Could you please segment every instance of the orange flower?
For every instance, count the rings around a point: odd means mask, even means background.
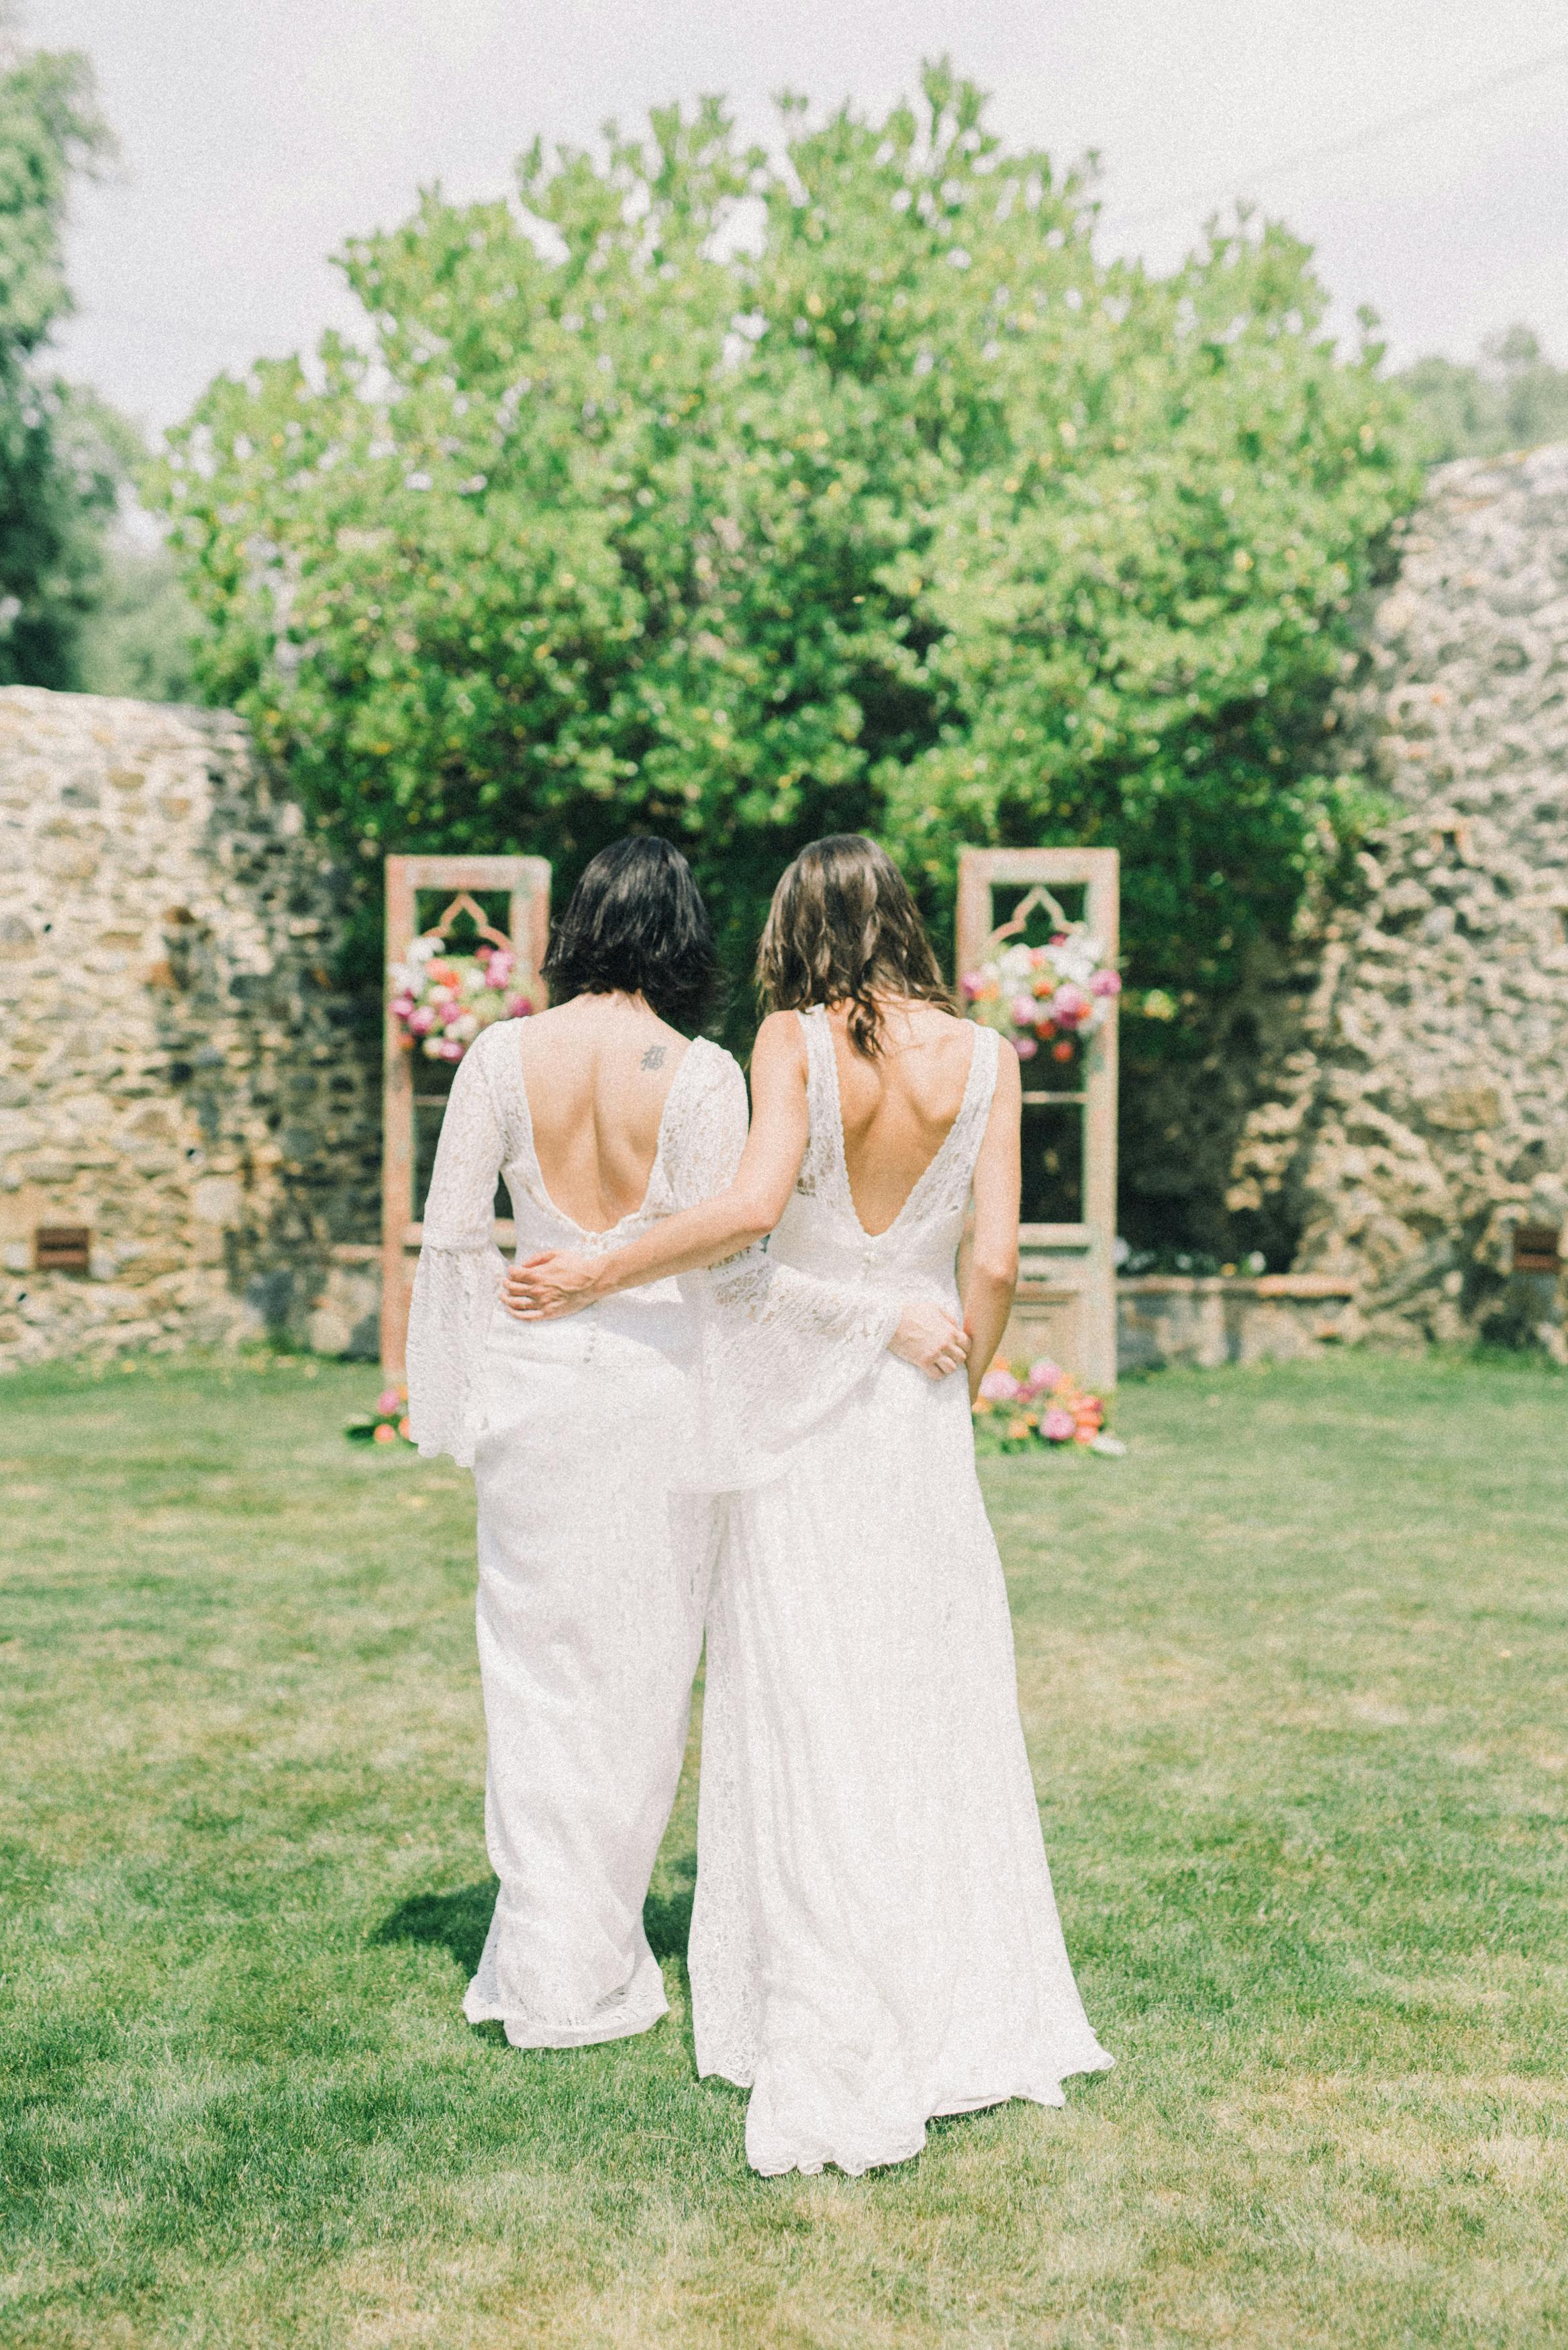
[[[384,1423],[377,1426],[373,1431],[373,1441],[379,1444],[389,1443],[396,1440],[395,1430],[389,1424]]]
[[[399,1436],[406,1440],[410,1440],[410,1423],[408,1416],[402,1416],[397,1423],[397,1432]]]

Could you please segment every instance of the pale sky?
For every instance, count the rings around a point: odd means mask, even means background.
[[[1155,265],[1174,261],[1214,203],[1251,192],[1314,244],[1342,323],[1365,301],[1379,310],[1397,361],[1430,349],[1471,357],[1480,338],[1521,318],[1535,326],[1552,358],[1568,362],[1568,12],[1559,0],[20,0],[17,32],[33,45],[86,49],[123,154],[118,172],[77,199],[70,252],[81,314],[60,338],[63,367],[154,428],[179,418],[215,371],[313,344],[327,323],[352,328],[357,313],[325,259],[348,234],[396,223],[425,182],[462,199],[506,192],[513,158],[535,136],[584,143],[612,113],[629,130],[651,105],[714,90],[729,95],[745,130],[767,131],[770,93],[784,86],[877,109],[916,88],[920,58],[942,53],[995,94],[994,125],[1066,161],[1096,147],[1103,159],[1106,249],[1141,250]],[[1552,53],[1552,61],[1450,106],[1444,104]],[[1421,108],[1442,109],[1423,120],[1364,137]]]

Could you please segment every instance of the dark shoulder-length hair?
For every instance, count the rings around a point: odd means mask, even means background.
[[[552,934],[541,973],[556,1003],[587,993],[640,993],[661,1019],[690,1034],[701,1026],[717,995],[720,971],[710,917],[687,861],[675,847],[655,837],[633,837],[613,843],[590,860]]]
[[[786,870],[775,889],[758,952],[756,981],[766,1011],[848,1004],[847,1030],[853,1048],[867,1058],[878,1055],[882,1045],[879,998],[900,998],[952,1008],[952,1000],[907,883],[885,850],[864,835],[843,835],[821,839],[804,849]]]

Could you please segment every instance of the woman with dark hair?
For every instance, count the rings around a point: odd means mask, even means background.
[[[662,840],[619,841],[591,861],[553,936],[544,972],[557,1001],[548,1012],[483,1030],[458,1066],[430,1188],[407,1346],[411,1421],[420,1450],[473,1466],[478,1508],[478,1636],[487,1726],[486,1835],[501,1886],[488,1938],[464,2006],[470,2021],[500,2020],[515,2045],[563,2047],[641,2032],[666,2011],[662,1978],[642,1932],[642,1905],[680,1774],[701,1621],[708,1544],[701,1510],[676,1502],[697,1323],[695,1305],[671,1279],[596,1306],[570,1325],[527,1327],[497,1310],[503,1263],[492,1238],[497,1177],[506,1181],[521,1254],[567,1247],[594,1260],[722,1188],[736,1169],[746,1129],[745,1085],[731,1055],[689,1030],[700,1022],[717,972],[709,919],[684,858]],[[947,1316],[830,1288],[761,1261],[725,1278],[749,1291],[750,1311],[785,1353],[805,1350],[815,1378],[797,1377],[795,1409],[803,1425],[889,1342],[920,1362],[951,1341]]]
[[[977,1480],[965,1383],[919,1380],[900,1361],[870,1355],[857,1383],[797,1446],[759,1448],[741,1430],[709,1617],[697,1890],[689,1960],[699,2069],[752,2087],[745,2144],[759,2171],[861,2170],[918,2153],[929,2118],[1021,2097],[1059,2106],[1064,2077],[1110,2064],[1085,2015],[1062,1939],[1019,1717],[1006,1587]],[[755,1043],[752,1130],[735,1181],[714,1198],[607,1254],[521,1263],[507,1285],[513,1311],[548,1318],[674,1270],[708,1264],[770,1232],[769,1263],[885,1300],[919,1296],[962,1315],[972,1389],[1002,1339],[1016,1277],[1021,1078],[994,1032],[955,1016],[905,882],[872,841],[843,836],[807,847],[780,880],[759,952],[759,982],[770,1010]],[[732,1355],[763,1366],[750,1387],[722,1364],[711,1408],[739,1389],[749,1419],[766,1423],[766,1351],[737,1323]],[[971,1204],[974,1216],[961,1294],[955,1268]],[[959,1362],[963,1339],[936,1359]]]

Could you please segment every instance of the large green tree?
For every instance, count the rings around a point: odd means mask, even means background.
[[[0,681],[68,687],[78,684],[78,646],[83,619],[94,605],[101,581],[104,525],[114,506],[129,453],[124,430],[100,403],[58,380],[46,364],[48,336],[70,307],[61,246],[71,174],[107,151],[108,135],[94,105],[89,68],[78,54],[35,53],[0,66]]]
[[[327,337],[313,371],[288,360],[215,382],[173,442],[157,485],[190,588],[209,618],[205,690],[240,706],[343,847],[546,850],[566,870],[628,826],[662,830],[690,849],[742,966],[779,866],[808,837],[856,826],[882,834],[943,918],[961,842],[1116,842],[1125,850],[1131,977],[1189,1000],[1159,1049],[1191,1050],[1204,1003],[1233,983],[1251,937],[1286,921],[1305,879],[1359,820],[1325,758],[1325,704],[1350,639],[1352,606],[1417,483],[1375,348],[1337,355],[1306,248],[1277,225],[1218,230],[1170,276],[1096,257],[1091,184],[989,131],[980,94],[942,68],[927,72],[924,106],[867,122],[847,108],[815,129],[789,100],[782,154],[741,150],[718,103],[653,116],[651,141],[523,160],[519,206],[423,200],[402,228],[354,242],[342,263],[370,321],[366,351]]]

